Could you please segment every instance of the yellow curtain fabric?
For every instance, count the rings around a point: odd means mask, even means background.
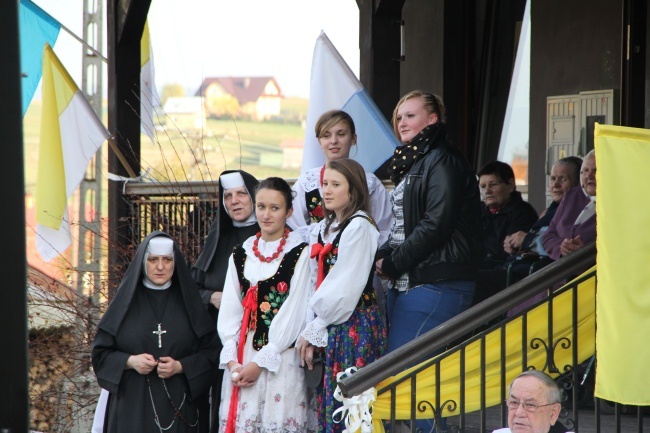
[[[546,348],[549,344],[549,304],[543,304],[529,313],[525,329],[527,346],[525,359],[522,344],[522,318],[516,319],[507,325],[505,336],[505,370],[501,364],[501,331],[497,330],[487,335],[485,346],[485,376],[484,389],[487,407],[500,404],[508,389],[501,389],[501,376],[505,376],[506,386],[529,365],[548,372]],[[562,371],[566,365],[572,365],[573,344],[577,344],[579,363],[594,355],[595,345],[595,278],[592,277],[578,285],[577,312],[578,342],[573,341],[571,316],[572,306],[572,291],[567,291],[553,300],[553,341],[557,346],[554,352],[556,366]],[[465,349],[465,412],[480,410],[481,383],[481,341],[476,341]],[[456,352],[445,358],[440,365],[441,384],[440,389],[441,401],[461,403],[460,396],[461,385],[460,376],[460,353]],[[436,366],[432,366],[417,375],[416,388],[416,407],[419,401],[429,401],[435,406]],[[396,419],[411,419],[411,381],[407,380],[396,387]],[[391,392],[385,392],[378,396],[373,406],[373,424],[376,432],[384,432],[382,420],[390,420]],[[375,386],[379,390],[398,380],[419,367],[414,367]],[[441,415],[448,416],[457,415],[461,408],[445,406]],[[425,412],[416,412],[419,419],[433,418],[433,411],[428,407]],[[535,345],[536,338],[540,344]]]
[[[598,217],[597,224],[598,278],[597,313],[597,362],[595,396],[623,404],[650,405],[650,375],[647,367],[650,354],[650,282],[645,271],[650,260],[650,237],[645,233],[650,227],[650,203],[645,195],[645,177],[650,159],[650,130],[606,125],[596,125],[595,140],[597,171],[597,195],[596,210]]]

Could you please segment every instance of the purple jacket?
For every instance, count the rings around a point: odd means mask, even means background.
[[[578,225],[573,225],[576,219],[589,202],[589,200],[583,192],[581,187],[577,186],[570,189],[566,192],[547,230],[543,235],[542,240],[543,247],[552,259],[556,260],[560,258],[560,247],[564,239],[569,238],[573,238],[579,235],[584,243],[588,244],[592,242],[596,239],[596,214],[585,221]]]

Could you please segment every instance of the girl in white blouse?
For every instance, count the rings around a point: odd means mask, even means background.
[[[324,170],[331,161],[348,158],[357,141],[354,122],[352,118],[347,112],[340,110],[331,110],[321,115],[315,126],[315,133],[322,151],[325,158],[325,165],[304,170],[291,189],[295,192],[294,211],[288,221],[288,225],[294,230],[307,236],[309,232],[309,226],[320,222],[324,217],[324,211],[322,199],[322,187]],[[369,209],[380,231],[380,245],[387,240],[393,218],[391,208],[390,196],[379,178],[372,173],[364,173],[368,191],[371,199],[371,203]]]
[[[313,226],[310,233],[311,267],[315,290],[309,301],[311,316],[301,334],[299,349],[303,363],[310,369],[314,368],[315,359],[320,359],[324,367],[324,375],[322,383],[317,389],[319,432],[340,432],[345,428],[344,423],[334,423],[332,416],[334,412],[342,404],[333,398],[338,373],[352,367],[360,368],[381,357],[385,351],[386,331],[381,317],[372,285],[373,265],[379,234],[376,225],[368,213],[369,205],[369,196],[363,168],[355,161],[348,159],[332,160],[323,173],[323,200],[325,208],[325,219]]]
[[[292,211],[292,195],[289,185],[282,178],[268,178],[260,183],[255,194],[255,210],[261,231],[235,248],[229,262],[217,328],[224,347],[221,353],[220,368],[227,368],[231,373],[224,376],[222,398],[219,414],[219,432],[278,431],[295,431],[308,432],[315,431],[314,416],[308,416],[307,392],[300,357],[294,346],[305,322],[310,285],[307,244],[295,233],[287,230],[285,223]]]

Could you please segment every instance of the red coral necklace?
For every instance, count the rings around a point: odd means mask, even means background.
[[[256,233],[256,238],[253,244],[252,248],[253,252],[258,259],[263,262],[269,263],[274,260],[277,259],[282,252],[288,236],[289,234],[289,229],[285,228],[284,232],[278,246],[277,250],[270,256],[266,257],[262,255],[259,251],[258,247],[259,243],[259,240],[261,236],[261,232]]]

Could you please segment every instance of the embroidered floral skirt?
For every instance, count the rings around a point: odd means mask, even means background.
[[[386,346],[386,330],[378,306],[374,305],[358,307],[347,321],[338,325],[333,325],[328,328],[328,344],[325,350],[325,372],[323,385],[316,390],[316,402],[318,409],[319,433],[341,432],[346,428],[343,421],[336,423],[333,419],[333,412],[343,405],[332,397],[337,386],[336,374],[350,367],[363,367],[384,355]]]
[[[300,367],[300,357],[296,349],[290,348],[281,353],[282,362],[278,373],[272,373],[264,369],[255,383],[252,387],[241,387],[239,391],[237,420],[234,432],[241,433],[245,432],[262,433],[311,432],[316,431],[315,414],[308,415],[307,392],[303,370]],[[219,411],[219,432],[225,432],[232,391],[232,385],[229,374],[226,370],[223,381],[221,405]],[[254,350],[250,342],[253,338],[248,338],[244,355],[244,360],[251,360]],[[310,420],[312,425],[307,425]]]

